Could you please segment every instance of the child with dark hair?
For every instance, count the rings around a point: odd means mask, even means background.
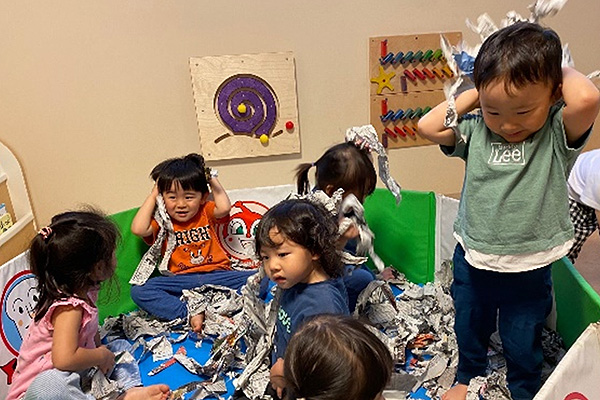
[[[134,234],[143,238],[151,246],[150,253],[160,253],[163,259],[158,269],[165,275],[145,280],[137,280],[139,270],[132,279],[131,297],[140,308],[161,319],[170,320],[177,318],[188,318],[193,331],[201,333],[204,320],[204,313],[189,316],[186,304],[180,299],[184,289],[188,290],[208,284],[220,285],[238,290],[255,271],[240,271],[232,270],[230,260],[218,241],[215,228],[216,221],[229,215],[231,204],[227,194],[215,175],[211,175],[205,164],[202,156],[193,153],[184,157],[168,159],[157,165],[151,172],[151,177],[155,182],[152,191],[138,211],[132,223],[131,229]],[[156,258],[152,256],[150,264],[154,264]],[[207,200],[211,192],[214,200]],[[146,260],[142,260],[141,267]]]
[[[352,142],[346,142],[332,146],[314,164],[308,163],[300,164],[296,169],[296,178],[298,194],[304,195],[311,192],[310,182],[308,176],[310,169],[314,166],[316,170],[315,175],[315,185],[314,190],[321,190],[331,197],[340,188],[344,190],[343,197],[353,193],[361,204],[375,189],[377,178],[376,172],[367,149],[361,148]],[[362,264],[358,268],[354,265],[347,265],[345,275],[343,279],[348,295],[350,313],[354,311],[358,296],[375,277],[366,265]],[[338,246],[356,256],[356,252],[358,231],[355,226],[351,226],[339,237]]]
[[[452,290],[456,311],[455,329],[459,346],[458,383],[443,396],[444,400],[465,399],[470,378],[486,374],[486,356],[490,336],[498,326],[507,364],[507,381],[513,400],[532,399],[539,388],[542,362],[541,332],[552,305],[551,263],[567,254],[573,242],[573,227],[569,218],[566,181],[571,166],[587,141],[600,106],[600,96],[597,89],[585,76],[570,68],[561,68],[562,50],[559,37],[553,30],[528,22],[518,22],[494,33],[482,43],[474,65],[474,89],[465,91],[456,98],[456,109],[461,118],[458,128],[460,136],[444,126],[447,102],[442,103],[420,120],[418,132],[424,137],[441,145],[443,153],[465,159],[466,170],[454,235],[458,242],[454,256],[454,281]],[[478,107],[482,109],[479,115],[463,116]]]
[[[361,203],[365,198],[374,191],[377,181],[377,175],[367,149],[363,149],[351,142],[345,142],[330,147],[316,162],[300,164],[296,169],[297,190],[299,194],[308,194],[311,190],[308,174],[313,165],[316,169],[315,176],[315,189],[323,191],[330,196],[339,188],[344,189],[345,194],[354,194]]]
[[[331,315],[322,315],[309,320],[296,331],[289,343],[284,362],[284,373],[286,384],[286,400],[306,399],[317,400],[383,400],[382,392],[388,383],[392,373],[393,361],[388,349],[377,337],[359,321],[350,317]]]
[[[323,314],[348,314],[347,297],[343,282],[339,278],[343,273],[343,266],[336,246],[337,236],[337,224],[331,215],[321,205],[305,200],[287,200],[279,203],[267,211],[257,227],[256,240],[256,252],[263,264],[266,274],[283,291],[279,307],[275,338],[275,349],[272,356],[271,379],[272,386],[280,398],[284,387],[283,374],[283,359],[290,338],[302,323],[312,316]]]
[[[93,399],[92,395],[82,392],[79,374],[90,368],[97,367],[105,374],[115,366],[115,355],[105,346],[100,344],[98,332],[98,311],[96,303],[100,283],[112,277],[116,267],[115,251],[120,234],[115,225],[97,212],[86,211],[81,212],[67,212],[53,217],[50,225],[41,229],[31,242],[29,256],[31,269],[37,279],[38,299],[34,309],[35,315],[21,346],[16,369],[7,399]],[[167,399],[169,392],[168,385],[161,384],[147,387],[131,387],[122,392],[118,399]]]

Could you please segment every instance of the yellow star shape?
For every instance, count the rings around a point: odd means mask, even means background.
[[[388,74],[386,74],[383,67],[379,65],[379,76],[370,80],[373,83],[378,83],[377,94],[381,94],[382,90],[386,87],[393,91],[394,91],[394,87],[390,84],[391,80],[395,75],[393,71]]]

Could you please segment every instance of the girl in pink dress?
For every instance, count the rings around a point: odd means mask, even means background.
[[[31,269],[38,281],[38,299],[34,310],[35,315],[20,349],[17,366],[7,400],[28,399],[94,399],[92,395],[82,392],[79,372],[97,366],[104,374],[113,369],[116,356],[105,346],[100,344],[98,332],[98,311],[95,303],[100,283],[112,277],[116,267],[115,251],[119,234],[115,225],[96,211],[64,212],[54,217],[50,225],[41,229],[31,242],[29,255]],[[118,399],[129,399],[158,400],[167,398],[170,389],[167,385],[162,384],[146,387],[124,388]]]

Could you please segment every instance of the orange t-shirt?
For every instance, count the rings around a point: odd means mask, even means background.
[[[217,270],[231,270],[230,260],[218,241],[214,226],[216,222],[214,215],[215,202],[207,201],[193,218],[184,224],[172,221],[177,243],[168,265],[169,271],[175,274],[206,272]],[[143,239],[150,245],[156,240],[157,234],[160,228],[157,222],[153,219],[151,223],[153,235]],[[162,253],[164,254],[166,247],[166,240],[162,247]]]

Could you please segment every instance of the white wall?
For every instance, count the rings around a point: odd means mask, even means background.
[[[291,183],[294,168],[299,162],[314,161],[328,146],[342,140],[347,127],[369,123],[368,40],[372,36],[462,30],[468,42],[475,43],[478,38],[466,32],[465,18],[475,19],[486,11],[498,22],[509,9],[527,14],[526,6],[534,0],[478,1],[419,1],[379,0],[316,1],[264,0],[253,2],[193,0],[101,0],[16,1],[0,0],[0,139],[18,156],[28,181],[33,206],[40,224],[45,224],[54,213],[90,202],[111,213],[140,205],[151,187],[148,175],[152,167],[163,159],[200,150],[188,62],[190,56],[290,51],[295,52],[302,151],[299,155],[211,163],[220,170],[220,179],[227,189]],[[462,181],[463,162],[444,158],[436,146],[390,150],[391,171],[404,188],[451,193],[459,192]],[[569,43],[578,68],[585,73],[600,68],[600,55],[597,42],[600,35],[600,1],[571,0],[558,15],[545,21]],[[597,134],[590,147],[600,147]]]

